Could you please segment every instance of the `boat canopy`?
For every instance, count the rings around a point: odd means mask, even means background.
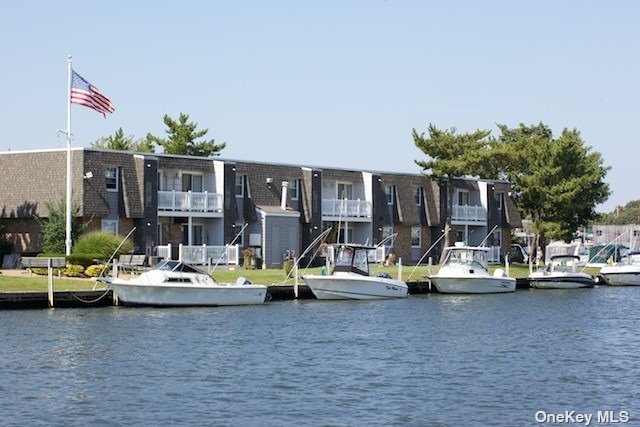
[[[368,255],[370,250],[376,249],[375,247],[369,246],[349,244],[339,246],[336,258],[334,271],[343,271],[354,272],[363,275],[369,275],[369,262]]]
[[[482,268],[488,271],[488,265],[486,257],[489,248],[483,247],[461,246],[455,246],[444,248],[447,252],[442,266],[463,266],[473,268],[473,266]]]

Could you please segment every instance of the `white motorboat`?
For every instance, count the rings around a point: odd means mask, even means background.
[[[600,273],[608,285],[617,286],[640,286],[640,252],[636,251],[630,252],[618,262],[610,266],[605,266],[601,268]]]
[[[428,277],[440,293],[466,293],[470,294],[514,292],[516,285],[516,279],[506,276],[503,269],[496,269],[493,275],[489,274],[487,259],[489,248],[457,245],[447,247],[444,261],[437,274]]]
[[[152,269],[134,278],[128,279],[121,279],[108,276],[98,278],[99,281],[105,282],[121,301],[128,305],[171,306],[215,306],[261,304],[265,301],[267,293],[267,286],[252,284],[240,276],[235,283],[218,283],[209,275],[191,266],[179,261],[166,260],[159,263]]]
[[[541,270],[533,273],[528,276],[528,280],[531,287],[542,289],[564,289],[587,288],[593,287],[595,284],[593,277],[585,273],[575,272],[575,267],[581,263],[580,257],[576,255],[555,255],[550,258],[550,262],[547,268]]]
[[[379,276],[370,276],[369,269],[369,260],[368,253],[376,247],[349,244],[339,246],[333,272],[329,275],[306,275],[302,277],[317,299],[329,299],[333,300],[342,299],[372,299],[401,298],[408,296],[408,286],[404,281],[392,279],[384,273]]]

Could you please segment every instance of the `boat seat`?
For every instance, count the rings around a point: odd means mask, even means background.
[[[494,271],[493,276],[496,277],[507,277],[504,270],[500,268],[498,268]]]

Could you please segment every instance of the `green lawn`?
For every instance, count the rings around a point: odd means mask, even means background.
[[[219,282],[235,282],[238,277],[242,276],[254,283],[270,285],[277,284],[283,284],[285,277],[284,271],[280,269],[253,270],[241,268],[232,270],[224,269],[217,269],[213,274],[214,279]],[[0,292],[47,292],[47,276],[25,275],[18,276],[0,275]],[[98,289],[105,289],[104,283],[97,283],[92,279],[54,278],[54,291],[60,291],[67,290],[76,291]],[[418,281],[423,280],[425,275],[437,273],[437,267],[432,267],[430,274],[428,266],[419,266],[412,275],[413,266],[402,266],[402,280]],[[520,278],[525,277],[530,273],[527,265],[511,265],[509,273],[512,277]],[[372,274],[384,272],[395,278],[398,276],[398,267],[379,267],[372,267]],[[306,270],[301,269],[299,274],[320,274],[320,267]],[[598,268],[589,268],[584,271],[592,275],[600,274]],[[496,268],[504,268],[504,266],[490,266],[491,273]],[[293,284],[293,278],[290,278],[285,284]]]

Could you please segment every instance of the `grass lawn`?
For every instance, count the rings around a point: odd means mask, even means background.
[[[223,269],[216,269],[213,274],[214,279],[219,282],[235,282],[238,277],[242,276],[254,283],[268,285],[283,284],[286,275],[282,269],[251,270],[251,269],[238,268],[233,270]],[[15,276],[4,274],[0,276],[0,292],[47,292],[47,276],[27,275]],[[97,283],[91,279],[58,278],[54,276],[54,291],[63,291],[67,290],[74,291],[88,290],[97,289],[106,289],[103,283]],[[432,267],[430,274],[428,266],[418,266],[412,274],[413,266],[402,266],[402,280],[418,281],[425,280],[424,276],[437,272],[437,267]],[[526,277],[529,273],[528,265],[515,265],[510,266],[509,273],[511,277],[521,278]],[[398,275],[398,267],[384,267],[372,266],[372,274],[376,275],[384,271],[396,279]],[[299,274],[320,274],[320,267],[304,270],[300,270]],[[592,275],[600,274],[598,268],[589,268],[584,271]],[[497,268],[504,268],[504,266],[496,265],[489,268],[491,273]],[[292,285],[294,280],[290,278],[285,284]]]

